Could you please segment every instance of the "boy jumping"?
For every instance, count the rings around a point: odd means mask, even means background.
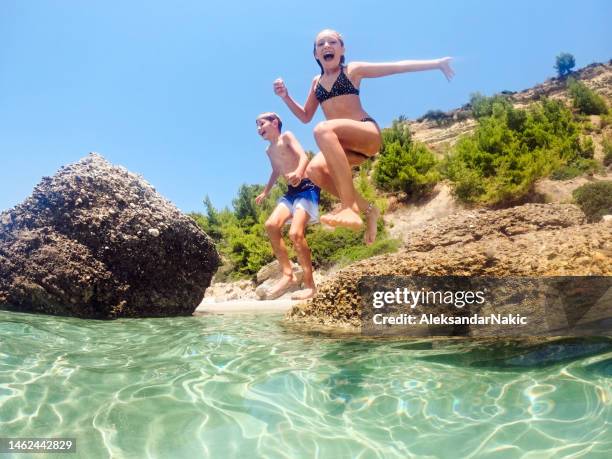
[[[302,300],[313,297],[316,292],[314,281],[310,250],[305,239],[305,230],[308,223],[317,221],[320,188],[304,176],[308,161],[306,154],[294,135],[290,132],[281,133],[282,122],[276,113],[269,112],[259,115],[256,119],[257,129],[260,136],[270,142],[266,151],[273,169],[268,182],[262,193],[256,197],[256,204],[261,204],[281,174],[288,183],[288,190],[265,223],[266,230],[269,236],[274,253],[281,267],[283,275],[279,281],[268,291],[267,298],[272,299],[279,297],[295,284],[298,280],[294,277],[287,250],[282,237],[281,230],[285,223],[291,222],[289,233],[303,271],[303,282],[305,288],[294,293],[291,299]]]

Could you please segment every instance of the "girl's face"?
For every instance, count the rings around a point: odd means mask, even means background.
[[[315,40],[314,54],[316,59],[325,67],[337,67],[340,63],[341,58],[344,54],[344,46],[342,40],[337,32],[330,30],[324,30],[318,34]]]

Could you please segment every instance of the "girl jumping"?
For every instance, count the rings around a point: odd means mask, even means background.
[[[322,215],[320,221],[328,225],[360,229],[363,225],[359,212],[364,212],[366,220],[365,243],[370,244],[375,241],[377,221],[380,211],[356,192],[353,185],[351,167],[358,165],[378,152],[382,144],[380,128],[362,107],[359,96],[359,86],[363,78],[373,78],[406,72],[438,69],[450,81],[455,74],[450,65],[451,57],[422,61],[409,60],[387,63],[352,62],[345,66],[345,51],[343,39],[338,32],[326,28],[317,35],[314,45],[314,57],[321,70],[321,74],[314,77],[304,106],[299,105],[290,95],[282,79],[274,81],[274,89],[298,119],[305,123],[310,123],[320,103],[326,119],[314,128],[314,136],[321,153],[311,160],[305,174],[321,188],[338,197],[342,203],[339,211]]]

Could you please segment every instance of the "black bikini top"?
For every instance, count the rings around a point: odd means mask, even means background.
[[[321,103],[331,98],[342,95],[352,94],[359,95],[359,89],[355,88],[344,72],[342,65],[340,73],[329,92],[318,81],[315,91],[315,95],[320,104]]]

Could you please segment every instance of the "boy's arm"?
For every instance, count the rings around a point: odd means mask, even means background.
[[[255,199],[256,204],[260,204],[268,195],[270,191],[276,182],[279,176],[279,171],[273,167],[273,168],[268,181],[264,189]]]
[[[304,176],[305,175],[305,171],[309,161],[307,156],[303,148],[293,133],[288,131],[284,134],[290,148],[298,155],[299,159],[299,163],[295,170],[287,174],[287,182],[294,186],[298,185]]]
[[[450,65],[452,58],[448,57],[443,58],[431,60],[408,60],[386,63],[352,62],[349,66],[349,73],[357,83],[362,78],[375,78],[400,73],[429,70],[434,70],[438,69],[443,72],[449,82],[455,74]]]
[[[319,78],[315,77],[311,85],[304,107],[300,106],[288,93],[288,91],[282,79],[277,79],[274,83],[274,91],[281,98],[296,117],[305,124],[311,121],[318,107],[318,101],[313,91]]]
[[[275,170],[274,169],[271,173],[269,180],[264,189],[263,193],[267,196],[279,177],[279,173]]]

